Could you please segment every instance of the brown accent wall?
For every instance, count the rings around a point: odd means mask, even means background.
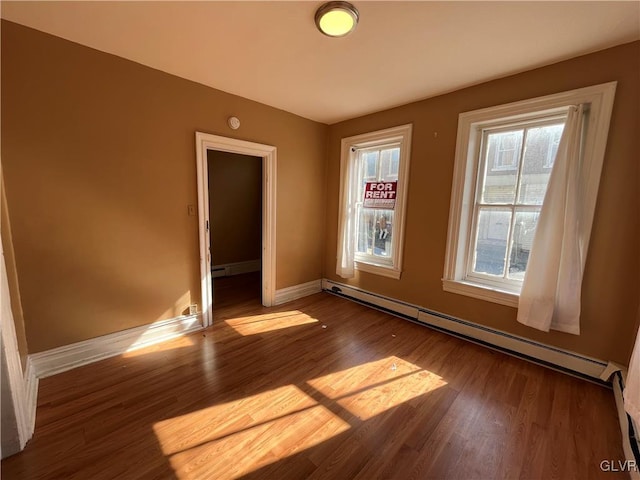
[[[324,271],[325,277],[491,327],[601,359],[627,363],[632,350],[639,297],[639,228],[640,214],[638,192],[640,84],[640,42],[634,42],[570,60],[330,126],[328,144],[326,245]],[[443,274],[458,117],[459,113],[601,83],[618,81],[615,101],[583,285],[581,336],[576,336],[557,332],[545,333],[516,323],[516,309],[442,291],[441,279]],[[413,122],[413,132],[405,239],[404,268],[400,281],[361,272],[352,280],[346,281],[335,274],[340,168],[340,138]]]
[[[262,243],[262,158],[219,151],[208,151],[209,189],[209,205],[211,228],[211,244],[212,266],[261,259]]]
[[[1,196],[0,201],[1,219],[0,230],[8,282],[8,286],[11,299],[11,307],[14,323],[19,353],[23,370],[26,368],[26,359],[28,352],[23,313],[21,301],[17,270],[15,260],[15,255],[13,243],[8,209],[4,181],[4,172],[0,171],[0,186]]]
[[[187,204],[197,204],[195,148],[196,130],[272,145],[278,148],[276,285],[278,289],[321,278],[322,262],[326,126],[301,117],[164,73],[135,63],[3,20],[2,25],[2,156],[29,350],[29,354],[179,315],[191,301],[200,303],[199,257],[197,217],[187,216]],[[239,131],[230,131],[225,122],[233,114],[243,121]],[[211,63],[210,68],[225,68]]]

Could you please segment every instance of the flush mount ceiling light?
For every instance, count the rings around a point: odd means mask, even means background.
[[[332,1],[322,5],[316,12],[315,17],[315,22],[318,28],[323,34],[333,37],[342,37],[354,30],[358,22],[359,14],[356,8],[350,3],[343,1]]]

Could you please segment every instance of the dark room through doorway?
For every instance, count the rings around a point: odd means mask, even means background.
[[[207,150],[208,175],[211,267],[213,302],[213,309],[243,303],[261,302],[262,239],[262,215],[263,209],[262,174],[262,157],[213,150]]]

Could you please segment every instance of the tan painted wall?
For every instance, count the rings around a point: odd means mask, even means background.
[[[194,83],[18,25],[2,21],[2,157],[29,354],[177,315],[192,301],[200,303],[197,228],[196,217],[187,216],[186,205],[196,203],[194,131],[202,131],[278,146],[277,289],[325,276],[342,282],[334,273],[339,179],[339,144],[342,137],[412,122],[414,126],[403,278],[397,281],[363,273],[351,283],[366,289],[523,336],[604,359],[627,362],[635,334],[639,292],[638,223],[640,204],[638,188],[640,42],[629,44],[328,127],[282,111]],[[582,336],[538,332],[515,323],[515,309],[443,292],[441,286],[458,113],[613,80],[619,81],[583,290]],[[243,120],[240,131],[228,130],[225,119],[232,114]]]
[[[404,106],[333,125],[329,129],[328,151],[327,240],[325,246],[325,277],[464,319],[602,359],[628,363],[635,334],[635,323],[639,294],[639,202],[638,195],[640,76],[640,42],[635,42]],[[615,80],[619,82],[616,97],[583,286],[582,319],[582,335],[576,336],[556,332],[544,333],[516,323],[516,309],[442,291],[441,279],[443,274],[458,113]],[[400,281],[363,273],[349,282],[335,275],[339,181],[340,138],[413,122],[413,134],[405,245],[404,270]]]
[[[209,182],[209,194],[212,254],[213,265],[217,265],[261,259],[262,231],[262,158],[217,151],[208,151]]]
[[[320,279],[323,235],[325,154],[326,126],[276,109],[188,81],[9,22],[2,21],[2,156],[30,354],[181,314],[190,301],[200,303],[197,217],[187,216],[187,204],[197,204],[194,132],[199,131],[273,145],[278,148],[276,289]],[[230,131],[225,122],[233,114],[243,121],[239,131]]]
[[[9,291],[11,299],[11,308],[14,321],[19,353],[23,370],[26,366],[26,359],[28,352],[23,313],[21,301],[17,270],[16,271],[15,255],[11,230],[11,226],[8,209],[4,181],[4,174],[0,169],[0,183],[1,197],[0,201],[1,219],[0,230],[7,274]]]

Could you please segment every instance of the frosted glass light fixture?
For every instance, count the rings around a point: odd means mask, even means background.
[[[331,1],[320,6],[316,12],[315,19],[317,27],[323,34],[333,37],[341,37],[348,34],[354,30],[358,22],[359,14],[356,8],[350,3],[343,1]]]

